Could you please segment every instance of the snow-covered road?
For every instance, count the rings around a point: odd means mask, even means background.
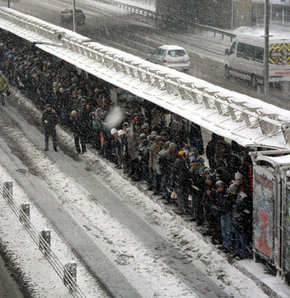
[[[145,18],[129,13],[125,10],[98,1],[88,0],[77,2],[77,7],[82,9],[86,14],[86,25],[77,27],[78,33],[89,37],[96,41],[108,46],[111,46],[116,48],[146,59],[149,53],[157,47],[163,44],[177,44],[186,48],[189,53],[192,64],[189,74],[225,88],[245,94],[260,99],[264,99],[262,87],[257,89],[250,88],[248,81],[240,81],[236,79],[232,79],[228,81],[224,79],[224,55],[225,49],[229,47],[231,43],[228,37],[222,40],[220,36],[214,38],[212,33],[200,32],[192,27],[186,30],[179,28],[174,28],[154,20]],[[71,6],[71,1],[52,0],[48,1],[27,0],[24,2],[15,3],[12,8],[45,20],[51,23],[71,29],[71,25],[60,23],[60,12],[63,8]],[[271,103],[281,107],[289,109],[290,105],[288,100],[288,95],[287,91],[270,87],[271,99]]]
[[[0,159],[11,176],[21,185],[63,237],[73,248],[76,253],[90,269],[111,291],[121,290],[114,280],[122,278],[126,281],[128,291],[135,291],[142,297],[192,297],[196,295],[201,297],[248,296],[263,297],[264,295],[253,282],[231,266],[211,245],[206,243],[193,227],[177,216],[166,212],[162,206],[157,204],[120,176],[112,166],[101,159],[92,151],[81,157],[76,157],[73,152],[73,141],[71,136],[59,127],[58,134],[62,149],[60,153],[50,152],[43,154],[43,135],[34,125],[39,122],[40,114],[27,99],[19,94],[10,100],[21,105],[20,112],[9,104],[0,108],[1,112],[0,120],[1,134],[8,146],[2,140],[1,147],[4,151]],[[91,256],[97,253],[104,256],[96,260]],[[73,224],[71,230],[66,221],[68,217]],[[74,236],[74,231],[79,231],[81,237]],[[16,170],[23,167],[25,173]],[[82,244],[78,238],[86,240]],[[29,124],[23,115],[28,116]]]

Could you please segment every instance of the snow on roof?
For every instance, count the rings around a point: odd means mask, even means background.
[[[255,40],[260,40],[264,41],[264,34],[265,36],[264,28],[254,28],[243,26],[245,27],[240,27],[236,29],[233,33],[236,34],[236,35],[238,39],[243,38]],[[285,25],[282,30],[279,27],[271,26],[270,31],[270,41],[289,40],[290,40],[290,30],[285,28]]]
[[[61,42],[54,42],[51,36],[51,42],[36,45],[41,49],[68,62],[89,73],[125,90],[181,116],[209,130],[225,137],[231,139],[244,146],[257,145],[274,148],[289,148],[281,130],[281,125],[290,120],[290,112],[246,95],[231,91],[194,77],[163,66],[154,64],[138,57],[110,47],[104,46],[95,42],[85,42],[84,36],[79,39],[70,31],[66,34],[63,28],[51,25],[57,28],[56,33],[63,32]],[[30,41],[35,33],[23,28],[20,23],[14,24],[13,19],[9,21],[12,29],[7,29]],[[0,9],[0,26],[7,28],[7,20],[3,20],[3,10],[15,16],[15,11],[9,9]],[[275,127],[269,129],[269,123]],[[261,122],[266,123],[262,128]],[[24,16],[26,21],[29,17]]]
[[[169,50],[183,50],[185,49],[181,47],[176,45],[163,45],[158,48]]]

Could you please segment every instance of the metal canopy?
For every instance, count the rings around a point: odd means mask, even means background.
[[[39,48],[70,63],[95,76],[179,115],[209,130],[225,137],[231,139],[244,146],[251,145],[285,149],[290,149],[288,140],[290,140],[287,123],[290,119],[290,112],[245,95],[230,91],[196,78],[165,67],[153,64],[130,54],[91,41],[87,38],[65,29],[50,24],[7,8],[0,8],[0,27],[36,44]]]

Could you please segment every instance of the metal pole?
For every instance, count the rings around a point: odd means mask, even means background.
[[[10,0],[8,0],[8,8],[10,8]]]
[[[269,9],[270,5],[269,4],[269,0],[265,0],[265,32],[264,55],[264,98],[265,102],[268,102],[269,100]]]
[[[76,4],[75,6],[75,0],[73,0],[73,31],[76,32],[76,27],[75,12],[75,8]]]
[[[234,27],[234,0],[232,0],[231,3],[231,31],[233,31]]]

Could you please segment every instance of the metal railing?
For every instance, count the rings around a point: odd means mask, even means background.
[[[57,274],[63,281],[65,285],[69,290],[71,295],[75,297],[81,298],[85,296],[77,284],[75,280],[67,269],[60,261],[57,256],[53,253],[50,246],[40,233],[39,233],[31,222],[29,217],[25,213],[16,202],[13,197],[13,196],[7,187],[0,180],[0,193],[3,199],[5,199],[8,204],[14,213],[21,221],[34,242],[40,249],[43,253],[50,264]]]

